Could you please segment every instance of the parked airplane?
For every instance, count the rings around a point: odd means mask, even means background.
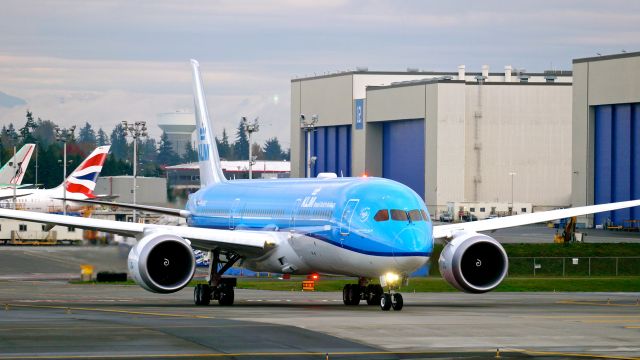
[[[75,211],[87,206],[79,203],[71,202],[75,199],[81,199],[94,198],[93,190],[95,189],[97,178],[101,170],[109,150],[110,145],[98,147],[70,174],[64,182],[55,188],[49,189],[20,189],[16,190],[16,208],[23,210],[46,212],[63,212],[63,202],[64,190],[63,186],[66,187],[67,200],[67,211]],[[0,191],[0,207],[7,208],[13,208],[13,189],[4,189]]]
[[[433,226],[423,200],[411,189],[395,181],[379,178],[336,178],[249,180],[227,181],[223,175],[208,114],[198,62],[192,59],[195,104],[202,189],[190,196],[185,210],[129,205],[138,209],[159,211],[185,217],[189,227],[132,223],[96,219],[81,219],[57,215],[0,209],[0,217],[97,230],[138,238],[128,257],[128,269],[133,279],[146,290],[159,293],[173,293],[185,287],[193,277],[196,265],[193,248],[211,252],[208,284],[195,286],[194,299],[196,305],[208,305],[212,299],[223,305],[233,305],[236,279],[222,276],[230,267],[238,263],[251,270],[293,274],[336,274],[358,277],[358,283],[345,285],[343,292],[344,305],[357,305],[364,299],[369,305],[378,304],[384,310],[403,308],[402,295],[396,290],[408,280],[408,274],[427,263],[432,253],[435,239],[444,239],[447,243],[439,259],[439,265],[445,280],[462,291],[477,293],[487,292],[498,286],[507,274],[508,259],[504,249],[495,239],[479,232],[640,205],[640,200],[551,211],[465,223]],[[371,282],[375,277],[380,279],[380,285]]]
[[[24,144],[16,154],[10,158],[8,162],[0,168],[0,189],[19,187],[21,184],[30,160],[35,148],[35,144]],[[15,161],[15,167],[13,166]]]

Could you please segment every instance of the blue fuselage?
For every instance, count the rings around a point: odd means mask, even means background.
[[[335,178],[328,179],[237,180],[214,184],[191,195],[186,208],[191,214],[187,224],[195,227],[265,231],[284,231],[304,235],[342,249],[366,255],[385,257],[429,257],[433,249],[432,224],[423,201],[413,190],[397,182],[380,178]]]

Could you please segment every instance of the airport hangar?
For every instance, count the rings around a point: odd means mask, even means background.
[[[571,202],[571,121],[572,75],[570,71],[550,71],[542,73],[519,72],[506,65],[504,72],[490,73],[487,65],[479,72],[469,73],[460,65],[457,72],[381,72],[362,70],[291,80],[291,177],[306,176],[306,134],[301,128],[300,114],[305,114],[308,121],[314,113],[319,117],[311,136],[311,156],[316,158],[311,170],[312,177],[321,172],[334,172],[339,176],[380,176],[403,182],[422,196],[433,215],[449,211],[457,218],[464,210],[482,219],[493,213],[519,213],[569,206]]]
[[[574,82],[573,86],[572,161],[572,205],[577,206],[640,199],[640,52],[635,52],[573,60]],[[619,226],[637,228],[640,224],[640,208],[633,208],[587,216],[579,220],[589,227],[611,224],[615,227]]]

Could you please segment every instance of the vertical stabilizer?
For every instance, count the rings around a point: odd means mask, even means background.
[[[111,145],[107,145],[97,147],[67,178],[65,182],[54,189],[56,193],[55,197],[62,197],[62,186],[66,185],[66,197],[70,199],[80,199],[95,198],[94,191],[98,177],[102,169]]]
[[[0,186],[13,185],[20,185],[23,179],[30,160],[35,148],[35,144],[24,144],[21,148],[5,165],[0,168]],[[15,168],[14,165],[14,160],[15,162]]]
[[[216,142],[213,133],[212,124],[209,118],[199,67],[198,61],[192,59],[191,62],[193,73],[194,99],[196,123],[198,132],[197,139],[197,149],[200,168],[200,180],[202,188],[212,184],[226,181],[221,166]]]

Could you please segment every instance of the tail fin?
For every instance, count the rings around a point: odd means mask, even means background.
[[[34,151],[35,144],[25,144],[20,149],[0,170],[0,185],[20,185],[24,177],[26,170]],[[16,167],[14,169],[14,161]]]
[[[213,133],[212,124],[209,118],[203,87],[202,80],[200,74],[198,61],[191,59],[191,63],[193,72],[194,99],[196,122],[198,131],[197,142],[197,147],[200,170],[200,177],[201,187],[205,187],[211,184],[216,183],[225,182],[226,180],[222,171],[216,142]]]
[[[67,197],[70,198],[76,197],[81,199],[86,198],[94,198],[93,190],[95,189],[97,179],[109,152],[110,145],[97,147],[67,178],[65,182],[58,187],[58,188],[62,189],[62,185],[66,186]]]

